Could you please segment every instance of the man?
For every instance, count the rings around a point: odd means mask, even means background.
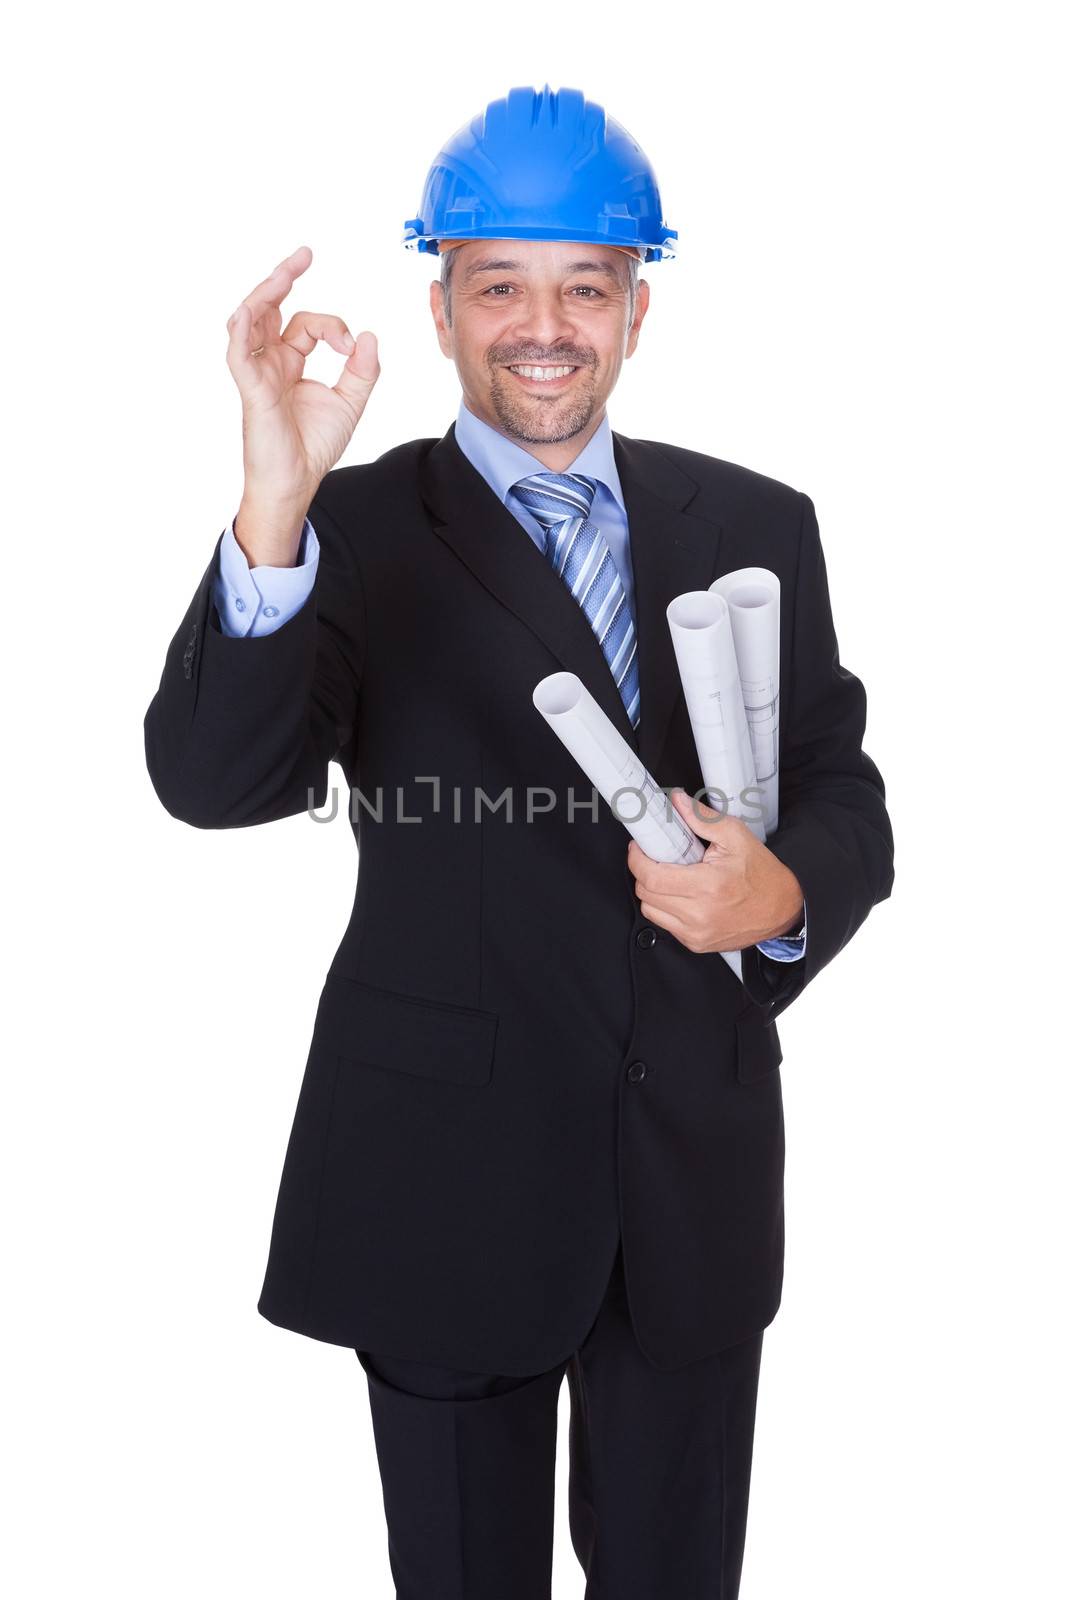
[[[228,362],[243,399],[245,490],[175,636],[145,722],[147,766],[166,809],[199,828],[253,825],[326,804],[330,760],[343,768],[360,862],[353,914],[322,991],[284,1167],[259,1310],[277,1325],[355,1348],[367,1377],[398,1600],[549,1600],[557,1396],[565,1372],[571,1390],[570,1533],[593,1595],[608,1600],[720,1600],[739,1592],[761,1341],[781,1294],[783,1133],[777,1018],[891,890],[892,840],[880,774],[862,749],[865,691],[839,663],[814,505],[791,487],[706,454],[611,433],[605,407],[649,307],[638,265],[673,251],[654,176],[639,145],[576,90],[515,89],[460,131],[436,159],[408,240],[443,257],[430,300],[439,346],[456,365],[463,401],[444,438],[410,440],[369,463],[336,468],[379,374],[375,339],[329,314],[298,312],[282,330],[280,304],[311,259],[301,247],[251,293],[230,319]],[[671,599],[748,564],[772,568],[781,580],[780,824],[765,846],[739,821],[692,803],[701,776],[664,614]],[[708,846],[704,861],[686,867],[651,862],[592,791],[530,701],[537,681],[560,668],[575,672]],[[301,378],[305,357],[321,339],[347,358],[334,389]],[[741,983],[716,952],[743,949]]]

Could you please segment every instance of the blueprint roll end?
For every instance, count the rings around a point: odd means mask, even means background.
[[[743,610],[753,610],[774,603],[778,597],[777,591],[771,589],[769,585],[756,582],[736,586],[730,593],[729,602],[730,606]]]
[[[583,686],[580,679],[571,672],[561,671],[549,675],[539,681],[532,694],[533,703],[542,715],[548,717],[562,715],[575,710],[581,698]]]
[[[720,625],[728,616],[726,601],[709,590],[694,590],[677,595],[669,604],[666,612],[667,620],[672,627],[695,631]]]

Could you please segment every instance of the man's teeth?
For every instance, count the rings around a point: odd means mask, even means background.
[[[575,370],[574,366],[543,367],[538,366],[513,366],[511,370],[525,377],[534,379],[538,381],[550,381],[566,375]]]

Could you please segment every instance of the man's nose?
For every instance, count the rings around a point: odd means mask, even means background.
[[[575,336],[575,327],[570,310],[554,293],[539,294],[531,293],[525,297],[510,331],[515,338],[523,338],[532,344],[537,344],[547,352],[552,345],[561,340],[572,340]]]

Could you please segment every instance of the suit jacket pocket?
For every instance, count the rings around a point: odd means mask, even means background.
[[[361,981],[332,974],[326,980],[316,1017],[315,1039],[350,1062],[460,1084],[485,1084],[490,1082],[498,1021],[495,1013],[443,1003],[373,986]]]
[[[777,1070],[783,1058],[776,1025],[773,1018],[766,1016],[760,1006],[754,1004],[745,1008],[736,1018],[737,1056],[737,1076],[740,1082],[751,1082],[764,1077]]]

